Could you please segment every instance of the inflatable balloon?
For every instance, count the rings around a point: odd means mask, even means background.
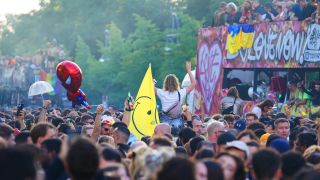
[[[78,91],[81,85],[82,81],[82,72],[80,68],[76,63],[69,61],[63,61],[57,65],[56,72],[58,77],[61,82],[63,87],[69,91],[75,92]]]
[[[80,88],[78,91],[74,93],[74,92],[69,91],[67,92],[67,96],[68,100],[72,101],[72,106],[75,107],[75,105],[82,105],[89,109],[92,107],[86,102],[86,96],[82,90]]]
[[[89,109],[92,107],[86,102],[86,96],[85,94],[80,88],[82,81],[82,72],[80,68],[76,63],[69,61],[64,61],[60,63],[59,63],[56,68],[56,73],[58,78],[61,82],[62,86],[67,90],[67,94],[68,100],[72,101],[72,106],[75,107],[75,105],[82,105]]]

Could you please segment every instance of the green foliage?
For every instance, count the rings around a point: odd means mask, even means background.
[[[127,80],[123,79],[118,80],[118,76],[124,60],[124,58],[129,52],[129,47],[125,41],[120,30],[114,22],[106,26],[110,30],[109,45],[105,46],[103,43],[99,42],[100,52],[102,53],[105,60],[103,63],[100,63],[100,67],[103,67],[100,72],[101,76],[97,76],[100,78],[92,78],[98,82],[94,84],[101,84],[105,87],[102,88],[101,95],[108,95],[110,100],[112,104],[122,105],[121,100],[125,97],[125,93],[128,89],[125,90],[122,82]]]
[[[75,62],[80,66],[78,67],[84,68],[88,67],[88,64],[91,59],[93,59],[93,57],[90,51],[90,48],[84,41],[81,37],[78,37],[78,39],[76,43],[76,55]],[[86,75],[86,71],[84,71],[83,74]]]
[[[179,1],[183,1],[179,3],[185,4],[186,8],[182,11],[185,13],[198,20],[202,20],[204,26],[210,26],[212,22],[212,18],[214,17],[214,13],[219,7],[221,2],[227,2],[225,3],[234,2],[238,7],[240,6],[246,1],[244,0],[225,0],[221,1],[215,0],[181,0]],[[271,1],[269,0],[263,0],[266,1]]]
[[[39,49],[46,46],[48,41],[57,40],[58,44],[62,44],[81,68],[83,73],[83,83],[81,88],[86,92],[89,103],[101,103],[101,95],[108,95],[110,103],[120,107],[129,90],[134,96],[137,92],[143,77],[149,65],[152,64],[153,75],[158,81],[160,86],[163,79],[167,73],[175,73],[181,80],[185,74],[184,61],[196,58],[197,34],[198,30],[204,22],[208,21],[219,3],[213,0],[198,1],[194,0],[179,0],[173,3],[169,0],[68,0],[41,0],[41,9],[31,14],[10,17],[5,25],[1,25],[0,54],[7,55],[16,55],[33,54]],[[179,40],[179,44],[166,43],[166,34],[173,31],[171,27],[171,11],[176,11],[181,22],[181,28],[175,31]],[[105,29],[109,30],[108,43],[105,43]],[[172,51],[165,51],[164,46],[169,46]],[[101,57],[104,61],[100,62]]]
[[[185,63],[183,62],[188,61],[194,59],[196,56],[198,31],[199,27],[201,27],[202,22],[195,19],[190,16],[180,13],[178,15],[181,21],[182,27],[178,30],[177,34],[180,42],[179,45],[173,45],[172,48],[173,48],[172,53],[167,56],[168,65],[164,64],[162,77],[169,73],[174,73],[181,79],[183,78],[186,72],[185,71]],[[173,69],[166,69],[169,67],[176,67]]]
[[[136,31],[130,34],[126,42],[128,47],[126,50],[128,53],[124,56],[119,68],[116,76],[115,81],[122,85],[123,94],[127,94],[125,92],[131,91],[134,94],[136,94],[148,66],[152,64],[153,71],[153,75],[156,76],[159,72],[159,68],[163,59],[163,44],[162,40],[163,38],[163,34],[151,21],[144,18],[138,15],[135,15],[136,23]]]
[[[186,13],[193,17],[194,17],[199,20],[204,20],[202,19],[210,20],[211,17],[213,13],[211,12],[213,12],[211,8],[211,1],[213,0],[185,0],[187,5],[186,9]],[[220,1],[213,1],[215,4],[215,2],[217,3]]]

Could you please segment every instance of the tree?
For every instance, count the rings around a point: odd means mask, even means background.
[[[85,43],[83,39],[79,36],[77,41],[76,44],[76,58],[74,60],[79,66],[79,67],[83,68],[87,68],[90,60],[94,59],[90,51],[90,47]],[[84,71],[83,74],[86,74],[86,71]]]
[[[76,45],[76,55],[74,60],[82,70],[82,84],[81,89],[87,94],[88,98],[88,99],[92,100],[98,98],[98,97],[94,95],[97,93],[93,93],[97,91],[95,86],[93,86],[95,82],[92,79],[94,78],[91,76],[95,76],[97,74],[92,74],[93,69],[95,69],[100,66],[96,64],[97,60],[95,60],[90,51],[89,47],[81,37],[79,35]]]
[[[97,78],[98,82],[94,83],[103,85],[101,93],[101,95],[108,95],[109,99],[109,103],[120,106],[125,95],[126,94],[122,86],[122,82],[117,80],[117,77],[124,60],[124,58],[129,52],[129,48],[122,35],[122,31],[118,28],[116,24],[112,22],[112,23],[106,26],[110,33],[108,45],[98,42],[98,46],[100,47],[100,51],[103,55],[105,60],[104,62],[100,63],[100,67],[103,67],[100,74],[102,75]],[[97,72],[97,70],[94,71]]]
[[[202,1],[194,0],[185,0],[186,6],[185,12],[191,16],[199,20],[209,20],[211,16],[213,10],[210,8],[212,8],[211,3],[212,0],[200,0]],[[214,1],[217,2],[219,1]]]
[[[152,64],[153,75],[156,76],[159,74],[159,68],[163,60],[164,51],[163,50],[163,33],[151,21],[144,18],[138,15],[135,15],[136,23],[136,31],[130,34],[126,42],[128,46],[128,54],[124,58],[115,80],[121,84],[126,92],[130,90],[133,94],[137,93],[139,87],[145,73],[149,65]]]
[[[222,1],[212,0],[200,0],[202,1],[196,0],[181,0],[179,1],[183,1],[179,3],[184,4],[185,8],[186,7],[183,12],[196,19],[199,20],[203,21],[203,26],[210,26],[212,22],[212,19],[216,10],[218,10],[219,7],[221,2],[227,2],[225,3],[233,2],[237,5],[239,6],[243,4],[245,0],[226,0]],[[265,0],[263,1],[267,1],[269,0]]]
[[[197,1],[193,0],[179,0],[175,1],[167,0],[69,0],[41,0],[41,9],[30,14],[10,16],[6,24],[1,25],[0,51],[2,55],[13,55],[34,54],[39,49],[45,47],[47,43],[55,39],[58,44],[62,44],[82,69],[83,75],[83,84],[81,88],[86,92],[89,102],[99,103],[102,95],[108,95],[111,104],[122,106],[122,102],[129,90],[134,95],[137,91],[146,70],[151,62],[154,78],[162,80],[167,73],[174,73],[181,79],[185,73],[184,61],[196,58],[197,32],[203,23],[211,19],[214,7],[218,7],[219,2],[214,0]],[[171,26],[171,12],[177,12],[182,25],[176,32],[180,44],[167,44],[173,50],[167,53],[164,49],[166,38],[166,34]],[[106,28],[110,33],[108,44],[104,43]],[[98,59],[103,55],[105,61],[99,63]]]
[[[177,36],[179,39],[179,44],[171,44],[170,48],[172,48],[172,50],[166,57],[166,61],[162,64],[161,71],[161,77],[163,77],[167,74],[172,73],[176,74],[180,79],[184,77],[185,73],[185,69],[184,62],[189,60],[193,60],[193,62],[195,62],[194,60],[196,56],[197,46],[197,41],[198,31],[201,26],[202,22],[203,21],[199,21],[192,17],[185,14],[179,13],[178,16],[180,18],[181,22],[181,27],[177,32]]]

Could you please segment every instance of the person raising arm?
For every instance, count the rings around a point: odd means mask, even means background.
[[[104,112],[104,108],[102,104],[98,106],[96,110],[96,115],[94,124],[93,131],[91,138],[95,143],[98,139],[100,135],[101,129],[101,117]]]
[[[180,93],[181,100],[182,99],[195,88],[196,82],[195,78],[192,73],[191,68],[191,62],[186,62],[185,67],[186,65],[186,70],[189,76],[190,80],[190,85],[184,89],[180,89],[180,85],[178,79],[175,74],[171,74],[167,75],[164,81],[163,85],[163,89],[160,89],[155,87],[155,92],[161,101],[162,107],[163,112],[167,111],[171,106],[173,106],[178,99],[178,95],[174,95],[178,92]]]

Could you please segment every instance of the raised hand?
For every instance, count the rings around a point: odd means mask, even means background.
[[[101,104],[97,107],[96,112],[97,115],[102,115],[104,111],[104,108],[102,104]]]
[[[51,101],[49,100],[43,100],[43,107],[45,108],[49,108],[49,107],[51,103]]]
[[[186,67],[187,72],[191,72],[191,62],[189,61],[187,61],[185,65]]]

